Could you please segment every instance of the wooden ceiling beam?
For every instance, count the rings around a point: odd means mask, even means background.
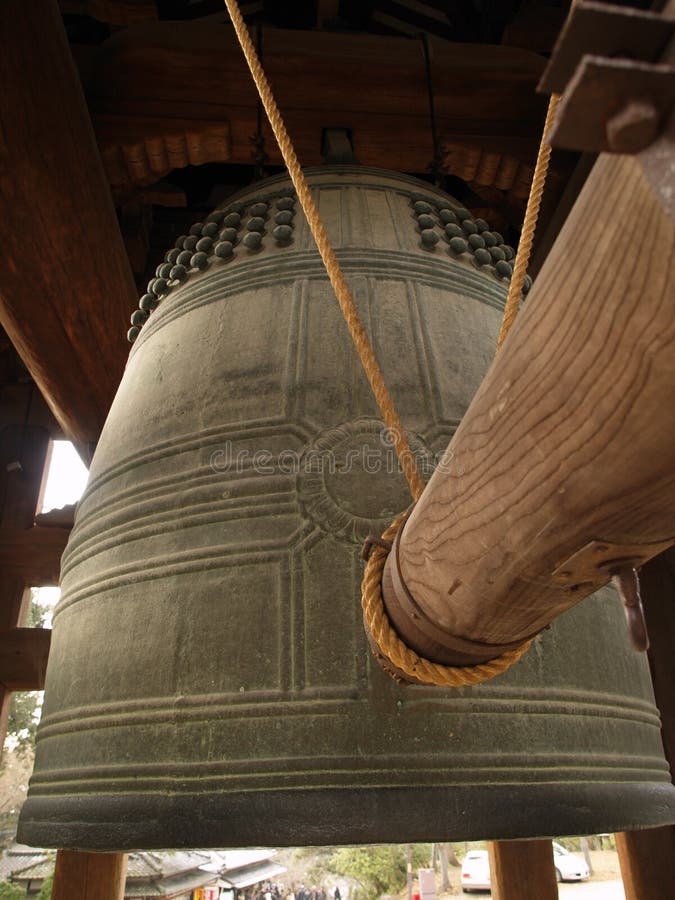
[[[0,245],[3,249],[0,270],[0,321],[61,426],[72,440],[85,444],[97,439],[120,378],[128,350],[125,337],[128,318],[138,299],[77,73],[69,49],[56,2],[28,3],[23,0],[5,0],[0,6],[0,32],[4,39],[0,56],[0,82],[8,88],[0,92]],[[39,65],[28,65],[26,60],[39,60]]]
[[[162,137],[190,135],[192,151],[210,161],[251,164],[251,137],[256,130],[257,96],[231,27],[199,22],[157,22],[134,26],[114,35],[87,58],[85,78],[92,117],[111,181],[117,184],[126,177],[146,182],[152,171],[164,174]],[[322,129],[332,126],[350,128],[355,154],[362,164],[423,173],[433,157],[423,46],[418,40],[363,34],[263,29],[263,63],[303,165],[320,164]],[[440,139],[448,148],[451,173],[465,178],[490,169],[500,188],[508,190],[521,165],[529,166],[535,158],[547,101],[534,92],[545,61],[531,53],[510,47],[458,44],[434,39],[430,40],[433,84]],[[265,124],[266,148],[272,166],[282,163],[276,144]],[[471,148],[465,160],[457,147]],[[140,165],[122,166],[128,157]],[[145,152],[152,141],[157,153]],[[219,126],[223,134],[211,134]]]

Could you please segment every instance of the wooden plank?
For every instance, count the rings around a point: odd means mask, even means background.
[[[675,871],[673,864],[675,857],[675,825],[660,828],[616,834],[615,836],[626,900],[654,900],[654,898],[666,898],[675,896]]]
[[[57,855],[51,900],[123,900],[127,863],[127,854],[96,853],[68,850],[58,850]]]
[[[550,840],[515,840],[488,843],[492,897],[496,900],[557,900],[558,894],[553,857],[552,844]]]
[[[70,528],[42,526],[36,526],[29,529],[0,529],[0,571],[22,578],[26,587],[38,586],[59,585],[60,561],[70,533]]]
[[[0,684],[8,691],[39,691],[44,689],[44,684],[52,630],[37,628],[15,628],[0,632]]]
[[[675,500],[675,418],[662,415],[675,388],[675,329],[671,298],[675,274],[675,226],[652,191],[637,160],[629,157],[603,157],[597,162],[524,307],[403,532],[397,560],[389,554],[387,573],[403,580],[416,605],[401,590],[384,596],[395,626],[413,648],[444,663],[486,660],[544,628],[552,619],[609,580],[612,566],[602,564],[602,555],[642,562],[653,554],[651,543],[674,541],[672,510]],[[593,566],[581,566],[584,555]]]
[[[8,0],[0,5],[0,33],[4,37],[0,61],[0,83],[14,87],[0,92],[0,119],[3,145],[0,154],[0,237],[3,249],[3,264],[0,268],[0,320],[61,426],[74,441],[85,443],[96,440],[119,382],[128,350],[125,335],[129,315],[137,304],[137,294],[124,249],[76,69],[72,60],[55,0],[36,3]],[[26,66],[26,59],[40,59],[40,65]]]

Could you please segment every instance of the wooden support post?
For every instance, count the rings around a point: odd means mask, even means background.
[[[671,772],[675,775],[675,693],[673,689],[675,682],[675,655],[673,651],[675,644],[675,549],[670,549],[651,561],[642,569],[640,577],[645,616],[651,643],[648,653],[656,703],[660,711],[662,722],[662,735],[666,757],[671,767]]]
[[[125,335],[130,314],[137,305],[137,295],[78,76],[55,0],[34,3],[21,0],[7,0],[0,4],[0,32],[4,37],[0,59],[0,84],[14,86],[0,92],[0,238],[3,249],[3,263],[0,267],[0,321],[61,426],[73,441],[84,444],[97,440],[123,370],[128,348]],[[27,59],[40,60],[40,65],[26,65]]]
[[[649,659],[656,702],[661,714],[663,743],[666,757],[671,767],[671,773],[675,772],[675,694],[672,689],[675,682],[675,657],[672,650],[675,645],[675,550],[671,549],[648,563],[641,572],[641,587],[647,625],[651,641]],[[626,896],[626,900],[649,900],[653,897],[675,896],[675,825],[615,835]]]
[[[19,425],[6,425],[0,431],[0,495],[3,499],[0,511],[0,529],[28,529],[32,526],[40,493],[49,443],[49,434],[46,429]],[[0,566],[0,631],[10,630],[22,624],[27,613],[29,596],[22,575],[7,570]],[[5,737],[11,690],[4,687],[4,673],[0,670],[0,749]]]
[[[123,900],[126,876],[127,854],[113,854],[66,850],[59,850],[57,856],[51,900]]]
[[[675,389],[675,321],[672,314],[672,286],[675,281],[675,224],[665,211],[636,158],[602,156],[595,165],[520,314],[387,561],[383,586],[385,604],[397,631],[414,650],[441,663],[464,664],[491,659],[541,630],[555,617],[609,580],[614,559],[639,565],[674,541],[672,511],[675,500],[675,417],[663,414]]]
[[[12,628],[4,631],[0,630],[0,686],[9,691],[39,691],[44,689],[44,684],[52,630],[39,628]]]
[[[648,900],[675,896],[675,881],[673,873],[673,863],[675,859],[675,826],[615,834],[626,900]]]
[[[36,526],[28,529],[0,529],[0,570],[21,577],[26,585],[38,586],[59,585],[60,559],[65,549],[71,528],[62,527]]]
[[[558,894],[553,857],[552,844],[550,840],[515,840],[488,843],[492,897],[496,900],[557,900]]]

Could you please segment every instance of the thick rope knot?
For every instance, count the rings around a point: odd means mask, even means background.
[[[389,551],[386,545],[391,545],[408,513],[404,513],[397,517],[381,536],[381,543],[372,543],[362,582],[362,606],[365,622],[371,637],[382,655],[388,660],[410,680],[436,686],[455,687],[480,684],[501,674],[519,660],[530,647],[532,640],[528,640],[519,646],[487,662],[470,666],[446,666],[426,659],[410,648],[401,640],[391,624],[384,607],[381,585],[384,568]]]

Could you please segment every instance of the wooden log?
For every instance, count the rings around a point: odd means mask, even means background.
[[[551,620],[608,581],[618,559],[639,565],[675,541],[672,512],[675,496],[675,418],[666,414],[675,386],[675,321],[672,314],[672,286],[675,281],[675,223],[664,211],[636,159],[618,156],[599,159],[547,260],[524,307],[402,533],[395,552],[389,555],[383,584],[385,604],[397,630],[414,650],[439,662],[464,664],[490,659],[544,628]]]
[[[675,896],[675,874],[672,863],[675,859],[675,825],[666,827],[621,833],[615,835],[626,900],[650,900]]]
[[[558,894],[551,840],[515,840],[488,843],[492,897],[496,900],[557,900]]]
[[[51,900],[123,900],[127,865],[127,854],[96,853],[70,850],[58,850],[57,855]]]
[[[14,628],[0,632],[0,684],[8,691],[39,691],[44,689],[44,684],[52,630],[39,628]]]
[[[1,150],[0,155],[0,238],[3,249],[3,264],[0,268],[0,320],[61,426],[71,439],[84,444],[97,439],[119,381],[128,351],[125,334],[137,296],[78,77],[55,0],[36,3],[7,0],[0,5],[0,33],[5,37],[0,55],[0,83],[13,87],[0,93]],[[40,59],[40,65],[26,65],[26,59]]]

